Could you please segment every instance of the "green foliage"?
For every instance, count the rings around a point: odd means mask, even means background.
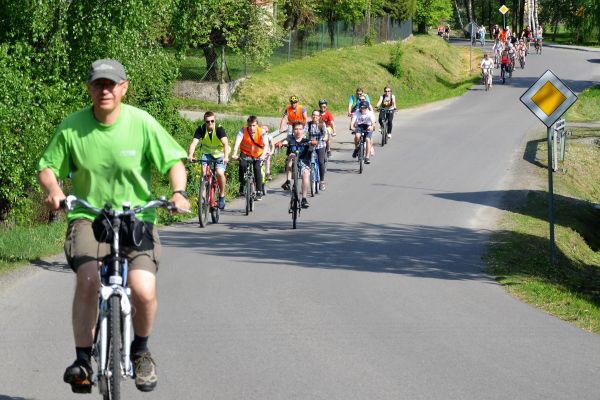
[[[574,121],[600,121],[600,86],[595,86],[585,90],[578,95],[578,101],[569,110],[565,119],[569,122]]]
[[[419,33],[425,33],[424,27],[438,24],[442,20],[446,20],[452,17],[452,3],[448,0],[416,0],[416,11],[414,21],[418,26],[419,29]]]

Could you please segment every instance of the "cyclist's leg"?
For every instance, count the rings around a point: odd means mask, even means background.
[[[387,116],[388,120],[388,135],[391,135],[392,131],[393,120],[394,114],[393,110],[387,113],[389,114]]]
[[[366,157],[365,155],[365,160],[369,160],[371,155],[371,150],[372,142],[371,137],[372,139],[372,132],[369,132],[365,137],[366,153],[365,151]]]
[[[243,157],[239,157],[239,163],[238,174],[240,189],[238,193],[243,194],[244,190],[245,179],[245,175],[247,168],[247,160]]]
[[[325,147],[317,149],[316,148],[318,164],[319,172],[319,178],[322,184],[325,180],[325,175],[326,171],[325,167],[326,149]]]
[[[302,197],[305,201],[306,197],[307,199],[310,182],[310,166],[308,165],[301,159],[299,163],[299,166],[301,170],[302,178]]]

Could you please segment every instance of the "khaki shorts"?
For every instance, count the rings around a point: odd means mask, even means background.
[[[107,243],[101,243],[97,242],[94,236],[92,228],[92,221],[83,218],[72,221],[68,226],[64,247],[65,254],[68,262],[72,270],[76,272],[78,267],[87,262],[92,261],[101,261],[106,256],[110,254],[110,245]],[[157,272],[161,253],[161,245],[157,229],[154,224],[146,223],[146,231],[140,247],[126,247],[122,248],[123,254],[127,257],[128,263],[129,270],[137,269],[146,270],[155,274]]]

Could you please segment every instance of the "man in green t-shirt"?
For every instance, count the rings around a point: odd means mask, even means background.
[[[146,204],[151,199],[150,184],[152,163],[161,174],[168,174],[173,191],[172,201],[178,209],[186,210],[190,207],[185,190],[187,181],[186,172],[182,159],[186,159],[186,153],[155,119],[145,112],[121,102],[129,84],[124,67],[118,61],[106,59],[93,62],[88,74],[87,89],[93,105],[69,115],[58,127],[38,165],[38,179],[47,196],[45,202],[50,210],[59,210],[60,201],[66,197],[57,181],[71,175],[73,194],[100,209],[108,203],[119,209],[126,200],[134,206]],[[92,375],[91,354],[98,309],[98,289],[100,285],[98,268],[103,257],[110,253],[110,245],[96,242],[92,229],[93,214],[80,209],[68,212],[68,228],[65,243],[65,254],[70,266],[76,274],[76,285],[72,311],[73,328],[76,350],[76,361],[66,369],[63,380],[72,386],[74,392],[90,392]],[[129,260],[128,285],[132,290],[134,336],[130,351],[134,362],[136,387],[142,391],[152,391],[157,383],[156,367],[147,346],[157,309],[156,286],[156,274],[160,258],[160,241],[154,224],[156,216],[154,211],[139,214],[148,229],[139,247],[126,247],[122,250]]]

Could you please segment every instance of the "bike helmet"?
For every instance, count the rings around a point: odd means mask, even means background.
[[[297,103],[298,101],[298,100],[297,96],[293,95],[289,98],[290,103]]]
[[[318,103],[319,103],[319,106],[323,105],[327,105],[327,101],[324,99],[320,99]]]

